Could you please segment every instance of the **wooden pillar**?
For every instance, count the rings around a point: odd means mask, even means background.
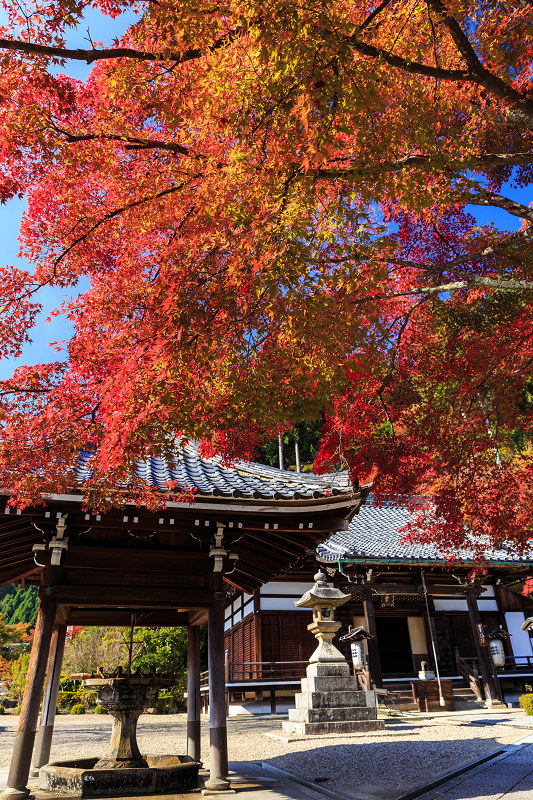
[[[477,602],[475,589],[471,588],[466,588],[466,596],[469,619],[477,655],[478,656],[481,676],[483,680],[483,685],[486,705],[490,707],[494,702],[498,702],[500,695],[498,684],[498,679],[495,673],[488,649],[488,643],[485,637],[483,626]]]
[[[198,626],[188,626],[187,687],[187,754],[196,760],[200,761],[201,746],[200,699],[200,630]]]
[[[270,713],[274,715],[277,714],[276,693],[276,692],[275,688],[271,688],[270,691]]]
[[[228,772],[227,732],[226,723],[224,626],[224,593],[222,589],[222,573],[214,573],[213,578],[214,597],[212,605],[209,610],[208,621],[209,700],[210,730],[210,777],[204,786],[208,792],[227,791],[230,784],[226,779]]]
[[[368,644],[368,654],[369,668],[371,683],[378,688],[383,688],[383,683],[378,643],[376,622],[371,587],[370,585],[363,585],[363,609],[365,624],[365,628],[374,638],[367,640]]]
[[[40,767],[48,763],[50,754],[57,703],[67,626],[62,624],[55,626],[52,637],[48,667],[40,724],[37,733],[31,775],[37,777]]]
[[[56,601],[46,596],[40,598],[40,602],[23,698],[16,737],[7,782],[7,788],[1,793],[4,800],[29,797],[30,791],[26,785],[28,780],[43,688],[56,611]]]

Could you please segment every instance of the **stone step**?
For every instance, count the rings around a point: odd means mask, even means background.
[[[306,722],[315,723],[322,722],[353,721],[375,719],[377,715],[375,707],[366,707],[360,706],[353,708],[299,708],[289,709],[289,721],[294,722]]]
[[[335,677],[333,676],[327,676],[323,677],[310,677],[301,679],[301,690],[303,693],[314,692],[353,691],[358,691],[359,687],[354,676]]]
[[[367,702],[366,692],[351,690],[349,691],[301,692],[295,695],[295,708],[350,708],[366,706]]]
[[[283,720],[282,725],[283,733],[305,735],[343,734],[347,733],[371,731],[384,729],[385,725],[384,720],[371,719],[373,720],[342,721],[330,722],[318,722],[314,723],[306,722],[294,722],[290,720]]]

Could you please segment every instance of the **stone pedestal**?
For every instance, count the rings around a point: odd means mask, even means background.
[[[94,678],[84,680],[83,684],[88,690],[96,692],[98,701],[114,718],[111,739],[108,751],[95,765],[94,769],[133,768],[147,768],[147,761],[141,754],[138,747],[136,736],[137,721],[144,709],[155,701],[158,691],[158,678],[133,675],[128,677]]]
[[[319,735],[333,733],[365,732],[384,728],[384,720],[377,720],[377,709],[374,691],[363,691],[359,690],[355,676],[350,675],[350,669],[345,661],[332,661],[328,663],[320,662],[310,663],[307,669],[307,677],[301,680],[301,692],[295,695],[295,708],[289,710],[289,719],[281,723],[284,733],[309,734]]]

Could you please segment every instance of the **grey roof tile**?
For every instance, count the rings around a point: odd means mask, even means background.
[[[200,495],[218,497],[229,497],[249,499],[279,500],[318,499],[334,495],[351,494],[352,488],[346,473],[335,473],[323,475],[303,474],[255,463],[236,461],[231,469],[223,465],[220,458],[202,459],[198,452],[198,444],[191,442],[167,459],[153,456],[137,462],[135,471],[137,476],[148,484],[162,491],[168,490],[167,483],[172,480],[181,489],[194,489]],[[90,457],[88,453],[81,453],[76,472],[79,483],[91,476],[88,462]]]
[[[411,514],[403,500],[396,503],[388,501],[380,507],[376,505],[373,495],[369,495],[365,504],[361,506],[358,515],[353,518],[347,530],[335,533],[330,539],[318,546],[317,550],[320,560],[333,562],[342,559],[355,559],[367,561],[419,562],[436,562],[446,560],[446,553],[435,544],[425,543],[408,544],[401,541],[405,534],[399,531],[409,522]],[[487,549],[484,558],[489,562],[524,563],[533,563],[533,552],[527,557],[518,557],[510,547],[497,550]],[[473,561],[473,551],[465,549],[455,555],[459,560],[467,562]]]

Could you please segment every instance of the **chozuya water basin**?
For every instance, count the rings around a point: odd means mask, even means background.
[[[155,676],[136,674],[124,677],[120,672],[114,676],[84,676],[83,686],[97,695],[98,703],[114,717],[109,749],[101,758],[81,759],[52,763],[42,767],[39,773],[39,786],[42,790],[85,797],[104,797],[138,795],[175,791],[196,786],[201,763],[186,755],[142,755],[137,744],[136,733],[138,719],[143,710],[152,705],[157,697],[159,687],[169,683],[168,679],[162,679]]]

